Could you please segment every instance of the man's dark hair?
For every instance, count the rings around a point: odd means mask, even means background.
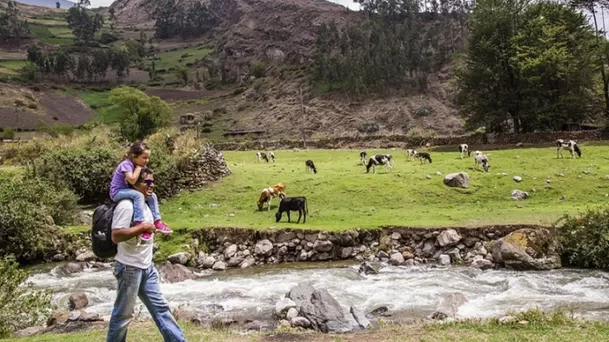
[[[141,172],[140,172],[138,180],[137,179],[136,184],[138,184],[144,181],[148,175],[154,175],[154,171],[150,168],[149,167],[146,167],[142,168]]]

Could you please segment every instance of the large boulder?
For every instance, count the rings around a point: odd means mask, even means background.
[[[191,279],[196,279],[197,275],[195,274],[189,269],[181,264],[173,264],[168,261],[160,269],[159,267],[159,272],[161,276],[166,282],[171,283],[175,283],[180,282]]]
[[[265,240],[258,241],[255,246],[254,251],[256,255],[263,256],[269,256],[272,254],[273,248],[273,243],[267,239],[263,239]]]
[[[530,197],[528,192],[526,192],[516,189],[514,189],[511,194],[511,199],[514,200],[524,200]]]
[[[69,309],[72,310],[79,310],[84,308],[89,304],[87,296],[84,292],[78,292],[71,295],[70,296],[68,301]]]
[[[167,260],[173,264],[177,264],[186,265],[191,258],[192,256],[190,253],[186,252],[180,252],[169,256]]]
[[[561,261],[560,257],[556,251],[557,244],[551,233],[548,229],[537,229],[525,228],[513,232],[498,240],[493,247],[492,251],[493,259],[497,264],[502,264],[506,267],[518,270],[545,270],[561,268]]]
[[[286,296],[295,302],[300,308],[299,316],[306,318],[311,324],[313,329],[326,333],[330,332],[337,333],[351,332],[354,327],[351,322],[353,319],[347,317],[344,310],[336,300],[325,289],[319,290],[308,284],[301,283],[291,289]]]
[[[468,188],[469,186],[469,177],[467,173],[465,172],[460,172],[458,173],[453,173],[446,175],[443,181],[445,185],[451,187]]]
[[[456,246],[462,238],[459,234],[458,232],[453,229],[447,229],[443,231],[437,237],[437,241],[441,247]]]

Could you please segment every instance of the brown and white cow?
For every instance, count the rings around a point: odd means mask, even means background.
[[[264,203],[267,203],[267,207],[270,212],[271,205],[271,200],[276,197],[282,199],[286,197],[285,190],[285,186],[283,183],[279,183],[274,186],[263,189],[257,204],[257,205],[260,212],[263,208]]]

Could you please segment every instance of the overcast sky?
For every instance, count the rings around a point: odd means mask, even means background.
[[[349,7],[349,8],[354,10],[359,9],[359,5],[354,3],[353,0],[329,0],[329,1],[341,4],[342,5]],[[92,7],[108,6],[115,0],[90,0]],[[72,0],[73,2],[77,2],[76,0]]]

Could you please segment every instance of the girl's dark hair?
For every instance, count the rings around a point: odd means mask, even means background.
[[[150,150],[150,149],[146,143],[137,141],[139,142],[134,142],[130,147],[128,153],[128,158],[131,158],[138,157],[143,154],[145,150]]]

